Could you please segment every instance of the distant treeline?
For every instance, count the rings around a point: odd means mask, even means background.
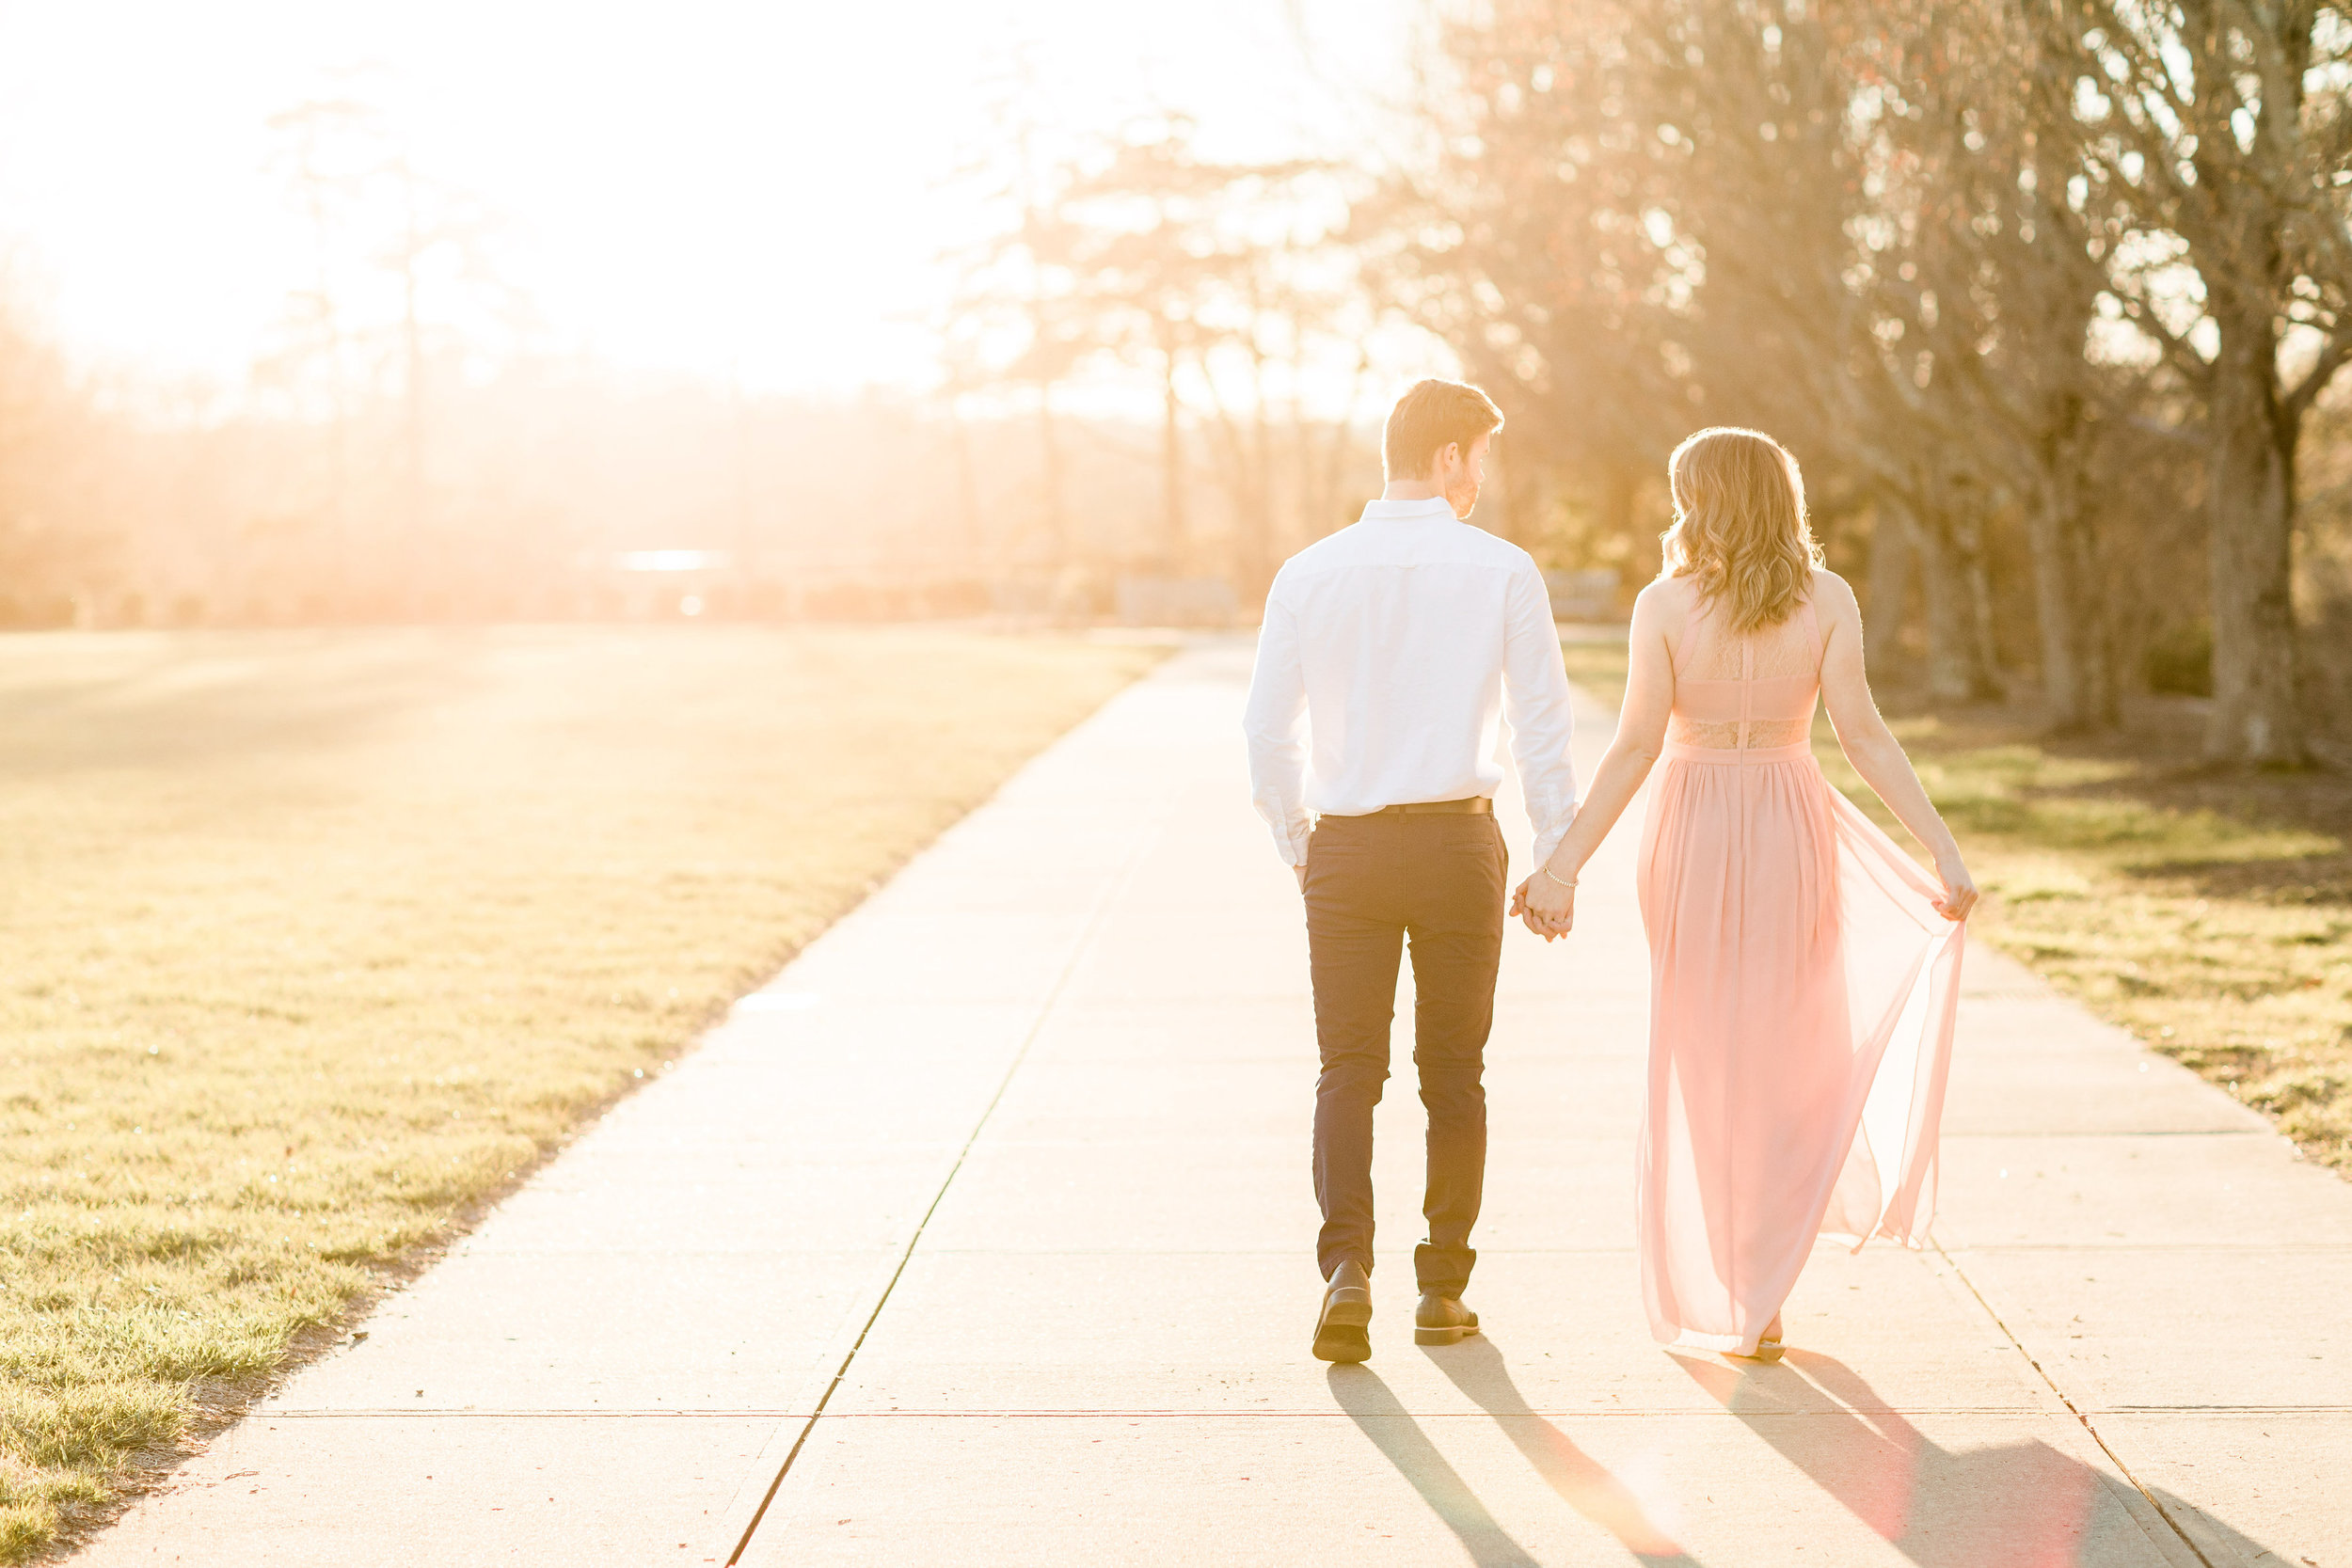
[[[299,339],[232,407],[173,406],[74,376],[25,320],[0,309],[0,619],[40,624],[654,613],[677,605],[739,614],[1104,613],[1123,578],[1222,579],[1247,612],[1285,553],[1347,521],[1377,477],[1376,420],[1401,377],[1451,362],[1491,389],[1510,416],[1482,521],[1562,568],[1617,567],[1629,590],[1655,569],[1665,452],[1701,423],[1757,424],[1799,453],[1832,560],[1864,591],[1877,658],[1945,701],[2031,698],[2058,729],[2110,726],[2136,691],[2211,693],[2207,751],[2217,760],[2295,765],[2317,733],[2352,729],[2352,407],[2336,372],[2352,354],[2352,23],[2342,5],[2198,0],[2162,8],[2078,0],[1491,0],[1434,23],[1399,154],[1261,164],[1217,162],[1175,113],[1090,141],[1059,135],[1020,90],[976,134],[968,171],[1004,217],[996,237],[961,256],[933,394],[827,404],[622,383],[594,367],[495,353],[412,312],[368,337],[325,293],[304,298]],[[627,550],[711,551],[709,571],[648,580],[613,565]],[[349,115],[289,116],[314,152]]]
[[[1222,575],[1234,551],[1234,510],[1208,451],[1187,452],[1195,538],[1180,558],[1168,554],[1159,512],[1164,479],[1158,430],[1102,413],[1058,419],[1050,508],[1034,413],[888,395],[836,401],[737,395],[698,381],[646,382],[594,364],[521,358],[479,376],[455,358],[425,366],[430,396],[413,405],[398,381],[351,396],[333,420],[273,406],[267,398],[189,398],[175,404],[72,370],[59,350],[0,300],[0,629],[677,616],[874,620],[993,614],[1081,620],[1111,613],[1122,578]],[[1356,498],[1377,482],[1376,430],[1340,428],[1327,494]],[[1311,530],[1300,524],[1261,544],[1284,554],[1331,527],[1332,499]],[[676,571],[628,568],[683,554],[703,558]]]

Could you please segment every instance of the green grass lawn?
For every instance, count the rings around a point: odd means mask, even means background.
[[[406,632],[0,636],[0,1562],[24,1560],[108,1497],[129,1463],[251,1398],[307,1330],[332,1323],[616,1096],[671,1065],[696,1032],[1036,752],[1153,661],[1144,648],[925,630],[785,630],[716,626]]]
[[[2193,713],[2152,705],[2124,736],[2057,743],[2038,736],[2028,713],[1979,707],[1939,718],[1886,702],[1891,721],[1988,895],[1971,927],[2093,1008],[2274,1117],[2310,1156],[2352,1176],[2352,782],[2330,772],[2256,776],[2181,766],[2196,753]],[[1571,677],[1613,705],[1621,697],[1627,656],[1621,641],[1566,644]],[[1825,717],[1816,725],[1815,750],[1831,780],[1907,841],[1845,762]]]

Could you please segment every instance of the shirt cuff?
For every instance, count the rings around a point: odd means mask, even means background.
[[[1555,826],[1536,833],[1534,838],[1532,847],[1534,865],[1539,867],[1547,863],[1565,834],[1578,808],[1573,804],[1557,817]]]
[[[1304,866],[1308,857],[1308,842],[1313,824],[1311,816],[1302,814],[1287,822],[1268,821],[1269,830],[1279,854],[1286,865]]]

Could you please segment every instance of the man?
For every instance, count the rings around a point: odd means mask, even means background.
[[[1567,685],[1544,579],[1527,552],[1466,523],[1479,495],[1488,446],[1503,417],[1478,388],[1433,378],[1412,386],[1394,405],[1384,433],[1385,490],[1356,523],[1310,546],[1283,565],[1269,593],[1246,718],[1255,802],[1305,895],[1320,1067],[1313,1131],[1313,1181],[1323,1218],[1317,1258],[1327,1287],[1311,1351],[1328,1362],[1367,1358],[1373,1259],[1372,1122],[1387,1074],[1401,946],[1408,935],[1417,993],[1414,1055],[1427,1114],[1426,1239],[1417,1249],[1416,1343],[1449,1344],[1478,1329],[1477,1316],[1460,1302],[1476,1255],[1468,1243],[1481,1205],[1486,1132],[1482,1069],[1505,914],[1506,853],[1490,804],[1502,778],[1498,726],[1506,717],[1540,866],[1565,831],[1575,805]]]

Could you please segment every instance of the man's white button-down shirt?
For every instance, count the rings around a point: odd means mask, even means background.
[[[1447,500],[1371,501],[1359,521],[1311,546],[1283,564],[1269,593],[1246,716],[1254,800],[1287,863],[1304,864],[1314,815],[1361,815],[1397,804],[1492,796],[1502,779],[1501,728],[1506,723],[1541,864],[1563,835],[1575,808],[1568,689],[1545,581],[1527,551],[1454,517]]]

